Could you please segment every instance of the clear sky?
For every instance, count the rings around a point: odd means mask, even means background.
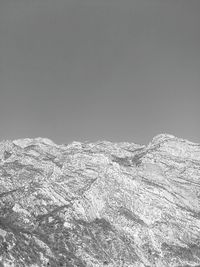
[[[146,144],[151,140],[154,135],[165,132],[200,143],[200,6],[200,0],[19,0],[0,0],[0,139],[13,139],[29,137],[47,137],[59,144],[75,141],[95,141],[99,140],[118,141],[125,141]]]

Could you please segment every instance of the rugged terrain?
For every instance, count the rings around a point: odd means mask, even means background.
[[[152,267],[189,267],[200,266],[200,145],[164,133],[153,138],[152,142],[147,146],[130,143],[114,143],[103,141],[93,143],[83,142],[74,142],[68,145],[57,145],[48,139],[41,138],[10,141],[4,141],[0,143],[0,267],[43,267],[47,266],[84,267]]]

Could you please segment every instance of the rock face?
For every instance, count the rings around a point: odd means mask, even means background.
[[[0,145],[0,267],[35,267],[39,266],[92,267],[152,267],[179,267],[200,266],[200,145],[164,133],[155,137],[148,146],[144,146],[131,143],[113,143],[104,141],[93,143],[86,143],[74,142],[68,145],[57,145],[48,139],[39,138],[10,141],[2,141]]]

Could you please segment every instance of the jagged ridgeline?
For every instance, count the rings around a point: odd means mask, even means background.
[[[0,143],[0,267],[43,267],[48,266],[55,267],[59,266],[72,267],[154,267],[194,267],[200,266],[200,145],[164,133],[155,137],[147,146],[124,142],[116,143],[104,141],[92,143],[86,142],[74,142],[68,145],[57,145],[48,139],[41,138],[10,141],[4,141]]]

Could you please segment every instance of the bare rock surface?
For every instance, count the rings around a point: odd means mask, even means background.
[[[155,137],[147,146],[124,142],[120,143],[114,143],[103,141],[93,143],[83,142],[74,142],[68,145],[57,145],[48,139],[41,138],[10,141],[4,141],[0,143],[0,267],[43,267],[47,266],[54,267],[60,266],[67,267],[97,267],[101,266],[112,267],[196,267],[200,266],[200,145],[164,133]]]

